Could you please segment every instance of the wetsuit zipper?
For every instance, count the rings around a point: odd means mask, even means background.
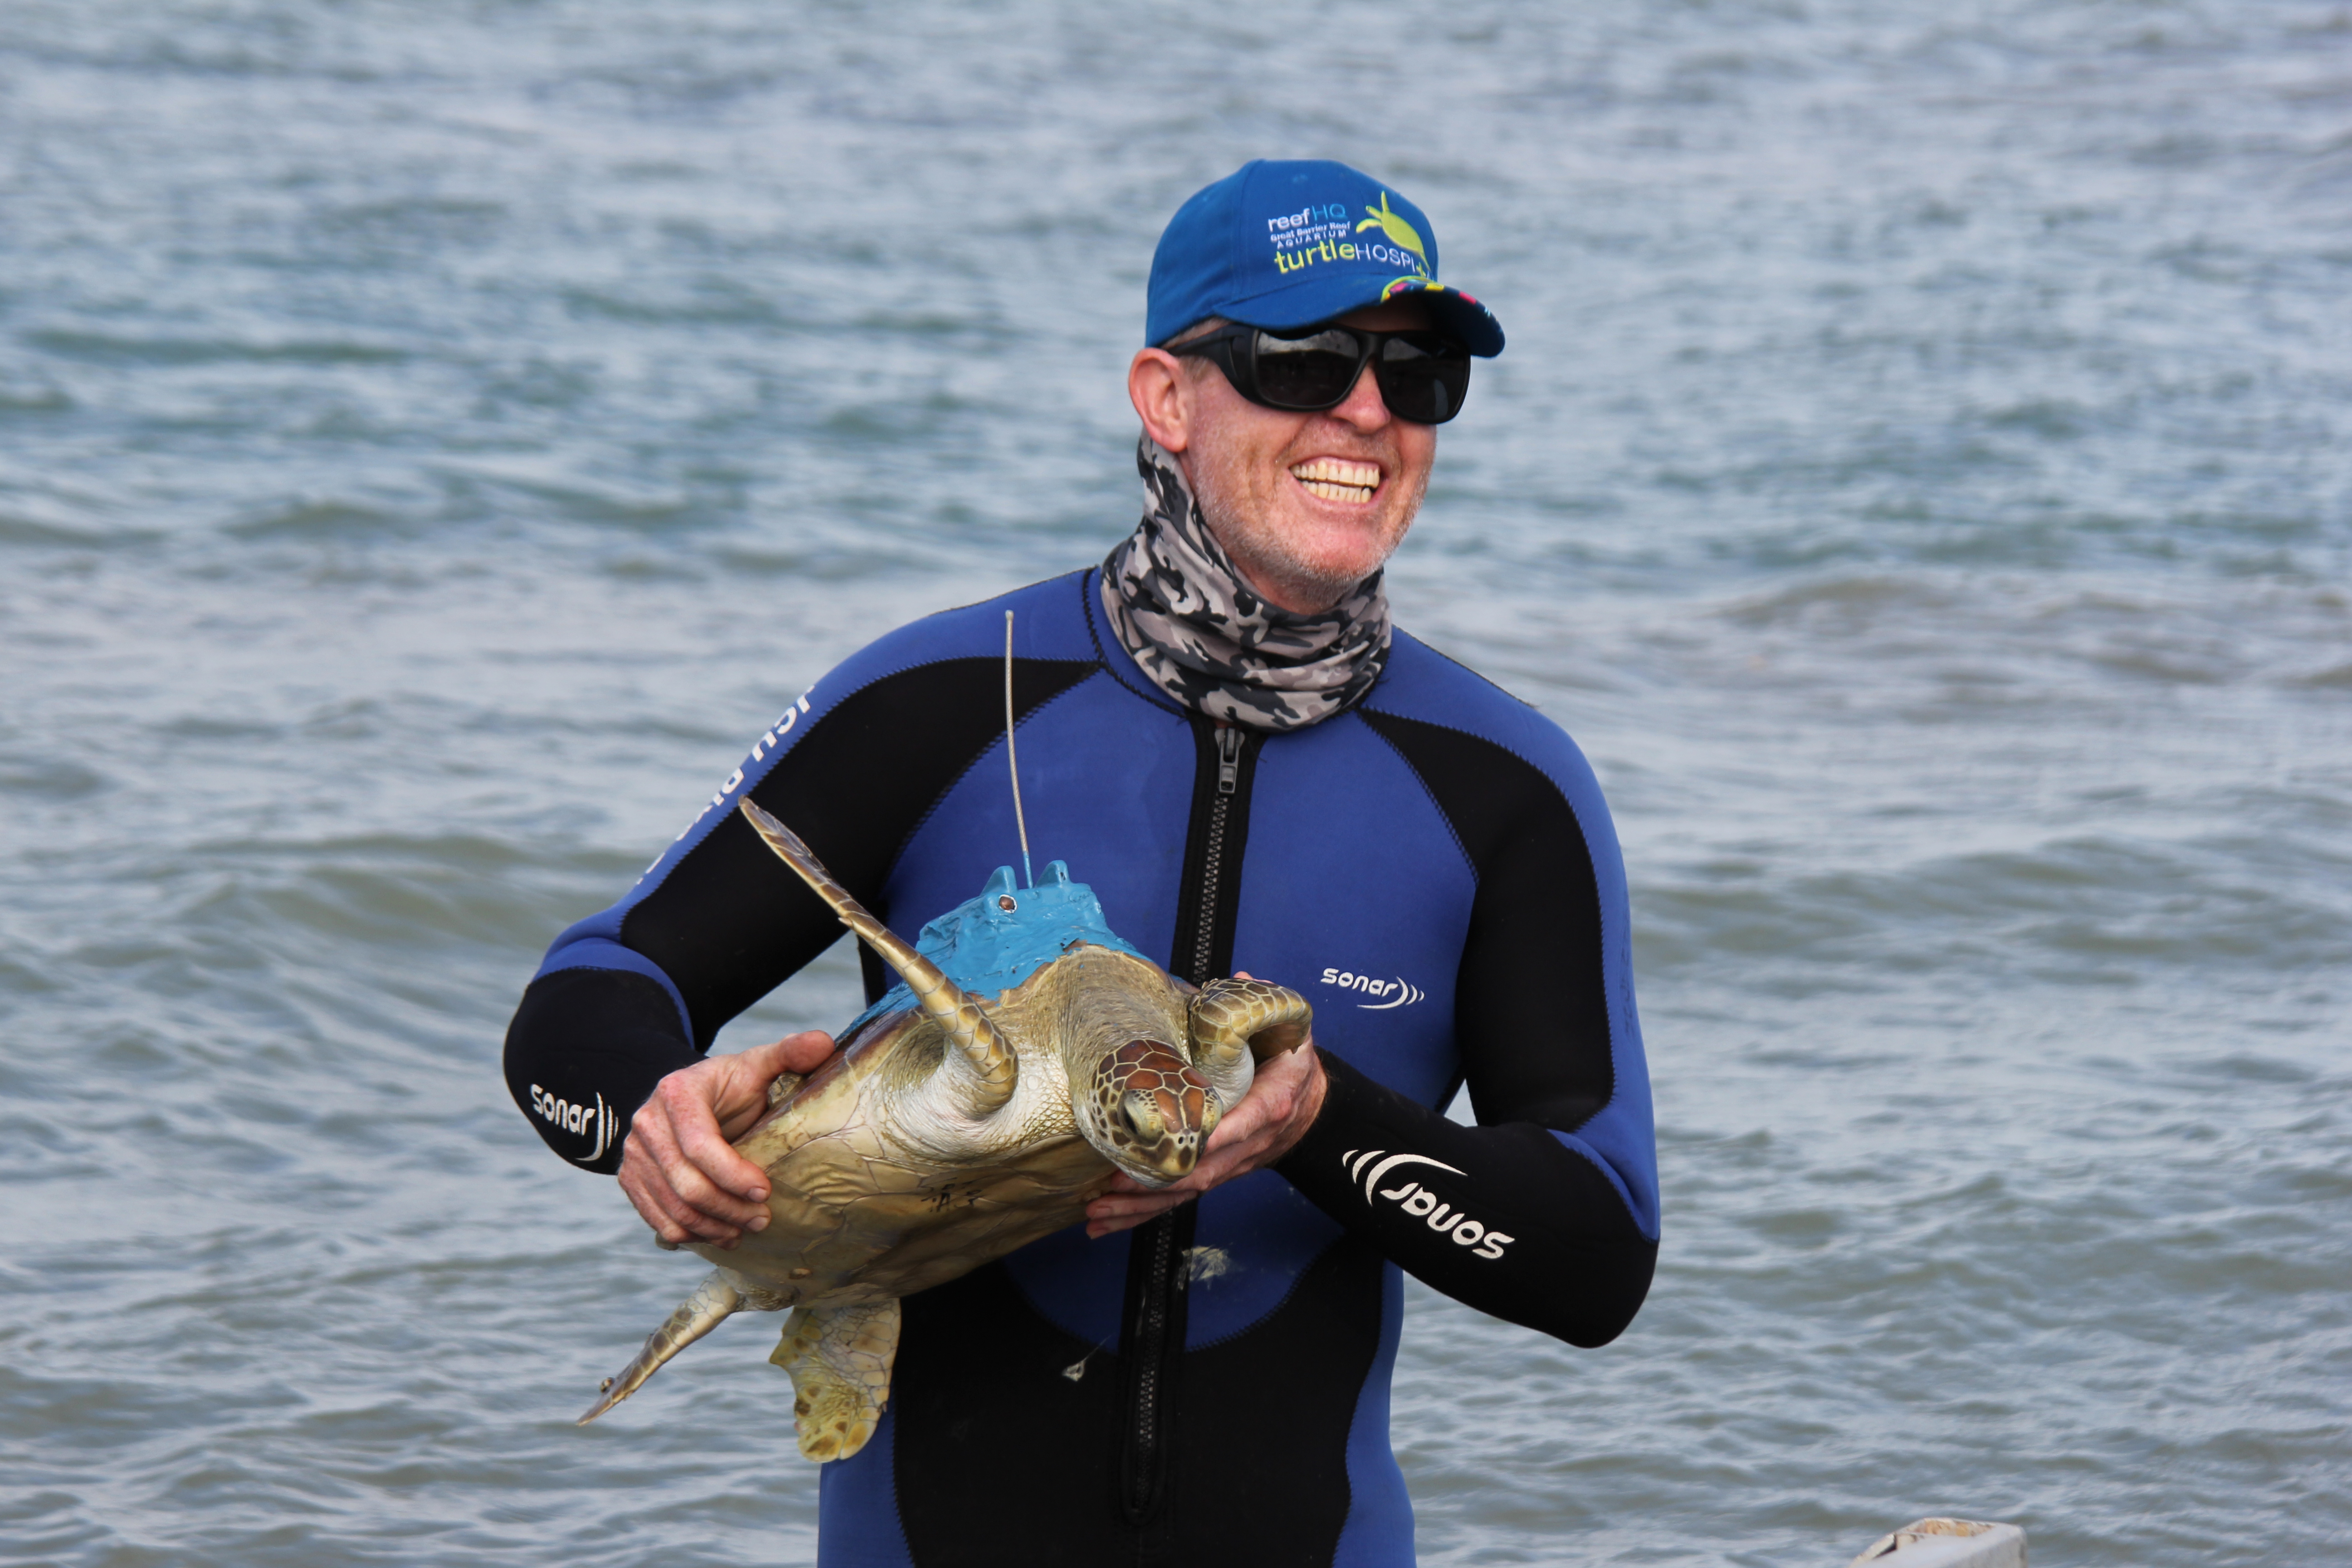
[[[1181,1356],[1186,1325],[1185,1310],[1189,1269],[1183,1267],[1193,1229],[1194,1211],[1190,1205],[1138,1227],[1133,1244],[1129,1295],[1132,1305],[1120,1360],[1129,1370],[1126,1405],[1126,1450],[1121,1469],[1121,1508],[1130,1526],[1142,1527],[1153,1522],[1166,1479],[1166,1444],[1177,1359]],[[1154,1561],[1146,1540],[1138,1562]]]
[[[1198,904],[1200,911],[1192,967],[1193,984],[1204,984],[1212,975],[1214,944],[1217,934],[1216,907],[1224,859],[1225,827],[1237,788],[1243,733],[1233,726],[1220,724],[1215,732],[1217,768]]]
[[[1140,1531],[1137,1562],[1141,1565],[1162,1562],[1168,1533],[1169,1445],[1185,1336],[1191,1251],[1197,1209],[1190,1204],[1139,1226],[1132,1235],[1121,1362],[1127,1372],[1119,1506],[1129,1524]],[[1246,834],[1248,792],[1260,738],[1229,725],[1198,720],[1199,756],[1176,957],[1192,984],[1202,984],[1230,967],[1239,871]]]

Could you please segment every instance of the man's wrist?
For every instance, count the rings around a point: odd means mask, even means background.
[[[1315,1100],[1312,1112],[1280,1159],[1271,1163],[1287,1174],[1318,1156],[1318,1152],[1335,1138],[1348,1135],[1340,1125],[1354,1121],[1349,1109],[1360,1100],[1369,1080],[1342,1059],[1318,1053],[1314,1080]]]
[[[1328,1096],[1328,1080],[1324,1069],[1321,1057],[1310,1042],[1305,1048],[1307,1074],[1299,1088],[1299,1103],[1291,1119],[1282,1150],[1269,1163],[1278,1163],[1309,1134],[1321,1116]]]

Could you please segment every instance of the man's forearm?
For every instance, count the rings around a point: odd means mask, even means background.
[[[615,970],[577,969],[544,974],[528,988],[507,1035],[504,1065],[511,1094],[551,1149],[580,1167],[608,1175],[618,1171],[631,1117],[664,1076],[700,1058],[683,1032],[676,1006],[656,983],[642,975]]]
[[[1473,1307],[1582,1346],[1601,1345],[1622,1331],[1644,1300],[1654,1266],[1656,1243],[1643,1237],[1616,1187],[1594,1163],[1531,1122],[1466,1128],[1382,1086],[1328,1053],[1322,1060],[1328,1082],[1323,1110],[1314,1125],[1276,1167],[1310,1200],[1426,1284]]]

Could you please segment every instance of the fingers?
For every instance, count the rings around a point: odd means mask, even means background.
[[[767,1083],[784,1071],[807,1075],[831,1057],[835,1047],[831,1037],[821,1031],[805,1031],[741,1053],[746,1068],[761,1079],[760,1089],[763,1095]]]
[[[666,1244],[698,1240],[731,1247],[746,1230],[764,1229],[769,1185],[765,1172],[730,1148],[720,1129],[716,1110],[747,1092],[764,1097],[765,1080],[747,1089],[762,1065],[736,1057],[706,1061],[667,1076],[634,1117],[623,1156],[620,1183],[634,1205]],[[806,1036],[761,1048],[770,1053],[791,1045],[807,1052]]]
[[[709,1058],[667,1076],[633,1117],[618,1178],[632,1204],[666,1246],[698,1241],[732,1248],[745,1233],[765,1229],[770,1185],[765,1171],[733,1150],[726,1132],[730,1124],[740,1132],[765,1110],[768,1086],[782,1074],[812,1072],[834,1054],[834,1041],[821,1031],[806,1031],[731,1056]]]
[[[704,1095],[723,1139],[730,1142],[747,1133],[770,1110],[769,1093],[776,1079],[788,1073],[803,1078],[833,1056],[833,1040],[821,1031],[808,1031],[751,1048],[737,1055],[711,1058],[698,1066],[709,1071]]]
[[[672,1120],[676,1157],[662,1163],[675,1190],[697,1207],[757,1229],[763,1223],[769,1189],[765,1170],[735,1152],[707,1111],[698,1118]]]
[[[1139,1197],[1107,1197],[1097,1200],[1087,1208],[1088,1238],[1098,1239],[1108,1235],[1129,1229],[1192,1200],[1197,1194],[1163,1192]]]
[[[1105,1193],[1089,1203],[1086,1210],[1088,1237],[1095,1238],[1132,1227],[1191,1201],[1217,1183],[1210,1178],[1205,1161],[1181,1180],[1160,1188],[1148,1188],[1122,1173],[1115,1176]]]
[[[1086,1211],[1088,1237],[1093,1239],[1137,1226],[1193,1200],[1211,1184],[1195,1182],[1202,1173],[1197,1170],[1183,1180],[1162,1188],[1147,1188],[1122,1174],[1116,1176],[1110,1188],[1088,1204]]]
[[[678,1195],[646,1144],[635,1132],[625,1149],[619,1179],[623,1191],[665,1247],[674,1248],[688,1241],[708,1241],[726,1247],[740,1237],[740,1231],[697,1210]]]
[[[1249,1091],[1211,1132],[1203,1150],[1202,1167],[1213,1167],[1236,1151],[1250,1159],[1249,1169],[1278,1159],[1303,1135],[1321,1109],[1323,1075],[1310,1043],[1259,1065]]]

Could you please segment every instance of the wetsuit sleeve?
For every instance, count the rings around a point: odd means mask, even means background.
[[[1496,742],[1440,725],[1383,714],[1366,718],[1412,764],[1454,829],[1479,879],[1456,984],[1455,1037],[1478,1126],[1465,1128],[1325,1052],[1328,1095],[1316,1124],[1278,1167],[1313,1202],[1425,1283],[1468,1305],[1582,1346],[1603,1344],[1623,1331],[1643,1300],[1654,1268],[1658,1214],[1649,1085],[1633,1003],[1627,906],[1621,858],[1596,784],[1563,735],[1547,767]]]
[[[1609,1342],[1629,1324],[1647,1293],[1657,1245],[1640,1235],[1620,1194],[1599,1168],[1534,1122],[1514,1122],[1466,1128],[1386,1087],[1327,1052],[1322,1058],[1328,1088],[1323,1113],[1279,1167],[1307,1196],[1425,1284],[1479,1310],[1587,1348]]]
[[[769,850],[736,807],[745,793],[792,827],[855,897],[886,921],[891,917],[882,892],[900,847],[930,805],[995,738],[1002,722],[1003,663],[984,657],[914,660],[885,640],[818,683],[759,739],[743,765],[621,902],[561,934],[526,991],[506,1037],[505,1065],[510,1093],[551,1148],[576,1166],[609,1174],[617,1171],[630,1118],[663,1076],[700,1058],[724,1025],[843,937],[843,927],[821,900]],[[1016,704],[1024,715],[1091,672],[1092,663],[1038,659],[1016,665]],[[885,974],[867,963],[868,994],[879,994]]]

